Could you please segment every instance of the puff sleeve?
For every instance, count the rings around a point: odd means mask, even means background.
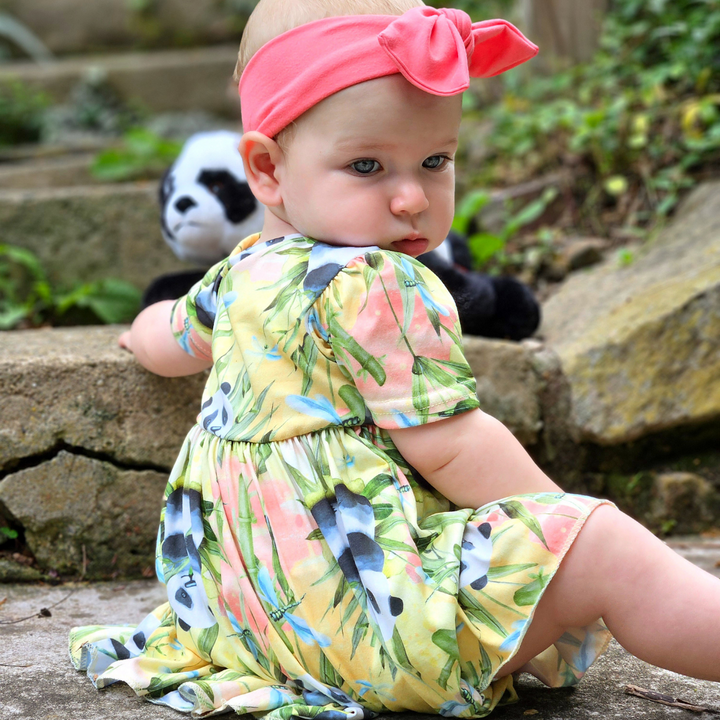
[[[386,429],[395,429],[428,423],[479,407],[474,376],[464,356],[457,312],[453,299],[439,279],[415,259],[398,253],[375,250],[355,259],[339,273],[319,300],[319,318],[335,360],[353,387],[340,389],[339,396],[350,405],[362,401],[374,424]]]
[[[186,295],[178,299],[173,307],[171,315],[171,326],[173,334],[182,348],[189,354],[200,359],[212,360],[211,346],[212,334],[217,312],[217,304],[219,287],[229,268],[229,260],[225,259],[212,267],[200,281],[194,285]]]

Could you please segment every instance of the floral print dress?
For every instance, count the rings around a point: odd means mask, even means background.
[[[343,720],[402,710],[459,717],[481,717],[515,697],[511,677],[493,679],[521,643],[540,598],[590,512],[603,501],[565,493],[506,497],[478,509],[455,508],[410,469],[386,431],[436,421],[478,407],[474,378],[464,357],[454,302],[438,279],[413,258],[376,248],[337,247],[295,235],[264,242],[252,235],[175,305],[172,319],[175,336],[187,352],[213,361],[197,423],[187,436],[167,485],[157,544],[157,576],[167,586],[168,601],[135,626],[76,627],[71,634],[71,658],[99,688],[121,680],[149,700],[200,716],[232,711],[281,720],[291,717]],[[573,685],[608,644],[609,632],[601,622],[569,632],[534,661],[534,672],[549,685]]]

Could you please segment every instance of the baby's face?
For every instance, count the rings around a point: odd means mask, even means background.
[[[444,240],[452,222],[454,207],[454,159],[461,116],[461,96],[439,97],[420,91],[399,75],[392,75],[351,87],[332,96],[313,108],[301,118],[276,174],[281,190],[285,220],[302,234],[328,243],[362,247],[374,245],[416,256],[435,248]]]

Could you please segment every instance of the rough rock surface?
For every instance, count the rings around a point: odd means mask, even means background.
[[[538,439],[538,434],[542,427],[542,411],[539,401],[540,379],[534,367],[533,346],[509,342],[482,340],[478,338],[466,338],[464,346],[466,357],[475,375],[479,400],[484,411],[503,421],[524,445],[534,445]]]
[[[139,52],[64,59],[48,64],[18,62],[0,65],[0,82],[16,80],[28,87],[40,90],[57,103],[65,102],[78,82],[90,71],[107,79],[110,86],[124,99],[137,102],[154,113],[202,109],[208,112],[235,118],[239,117],[237,91],[231,93],[232,77],[237,57],[237,44],[198,49]]]
[[[113,574],[136,575],[152,565],[156,526],[165,480],[185,436],[197,416],[205,375],[168,379],[150,374],[116,344],[121,327],[98,327],[8,332],[0,334],[0,511],[19,531],[42,571],[55,570],[65,577],[103,578]],[[568,398],[556,357],[537,343],[515,344],[468,337],[464,347],[478,380],[478,391],[483,407],[508,425],[521,441],[530,446],[555,445],[563,434],[561,421]],[[0,580],[27,578],[26,569],[0,566]]]
[[[0,609],[0,621],[6,621],[31,616],[25,622],[0,626],[3,655],[0,667],[0,704],[3,720],[63,720],[68,717],[89,720],[175,720],[186,717],[170,709],[154,705],[138,697],[126,686],[119,684],[98,692],[84,674],[74,670],[67,656],[67,635],[72,626],[139,622],[146,613],[165,600],[164,588],[154,581],[53,587],[39,586],[2,586],[0,598],[8,598]],[[712,707],[720,706],[718,684],[698,681],[650,666],[634,658],[613,643],[608,651],[589,671],[577,689],[548,689],[527,675],[521,677],[518,683],[519,703],[499,709],[491,716],[500,720],[513,720],[530,717],[552,720],[596,718],[621,718],[625,720],[661,720],[690,717],[689,713],[626,695],[624,690],[629,683]],[[386,716],[387,720],[437,720],[438,716],[400,714]],[[36,614],[42,607],[51,609],[52,617],[41,617]]]
[[[53,569],[65,576],[107,577],[112,574],[123,576],[154,572],[154,543],[167,474],[154,471],[121,470],[109,463],[61,451],[54,459],[7,476],[0,484],[0,503],[24,529],[25,541],[40,567]]]
[[[117,338],[123,326],[6,332],[0,335],[0,472],[12,469],[18,464],[38,464],[32,459],[63,449],[79,448],[115,463],[140,469],[166,469],[172,466],[183,439],[197,415],[204,379],[202,374],[185,378],[161,378],[145,371],[131,355],[117,347]]]
[[[53,189],[0,191],[0,224],[3,242],[29,249],[37,256],[52,285],[64,289],[76,284],[112,277],[125,280],[144,290],[151,280],[164,273],[189,268],[187,264],[177,260],[161,238],[156,182],[102,186]]]
[[[206,42],[214,43],[239,39],[239,28],[224,4],[209,0],[161,0],[151,4],[131,3],[125,0],[16,0],[2,0],[2,8],[25,24],[53,51],[60,54],[84,52],[115,47],[155,46],[174,41],[185,45]]]
[[[572,278],[544,306],[541,333],[548,345],[558,353],[572,388],[574,421],[583,440],[605,445],[627,443],[658,432],[716,422],[720,417],[720,181],[699,186],[685,202],[677,217],[655,240],[647,244],[629,266],[619,267],[615,258]]]

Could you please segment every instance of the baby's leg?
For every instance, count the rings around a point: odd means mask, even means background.
[[[720,681],[720,580],[683,559],[638,523],[611,506],[601,506],[592,513],[544,594],[517,655],[502,669],[500,676],[518,671],[530,660],[557,640],[568,627],[584,627],[602,617],[610,630],[623,647],[646,662],[680,673],[702,679]]]

